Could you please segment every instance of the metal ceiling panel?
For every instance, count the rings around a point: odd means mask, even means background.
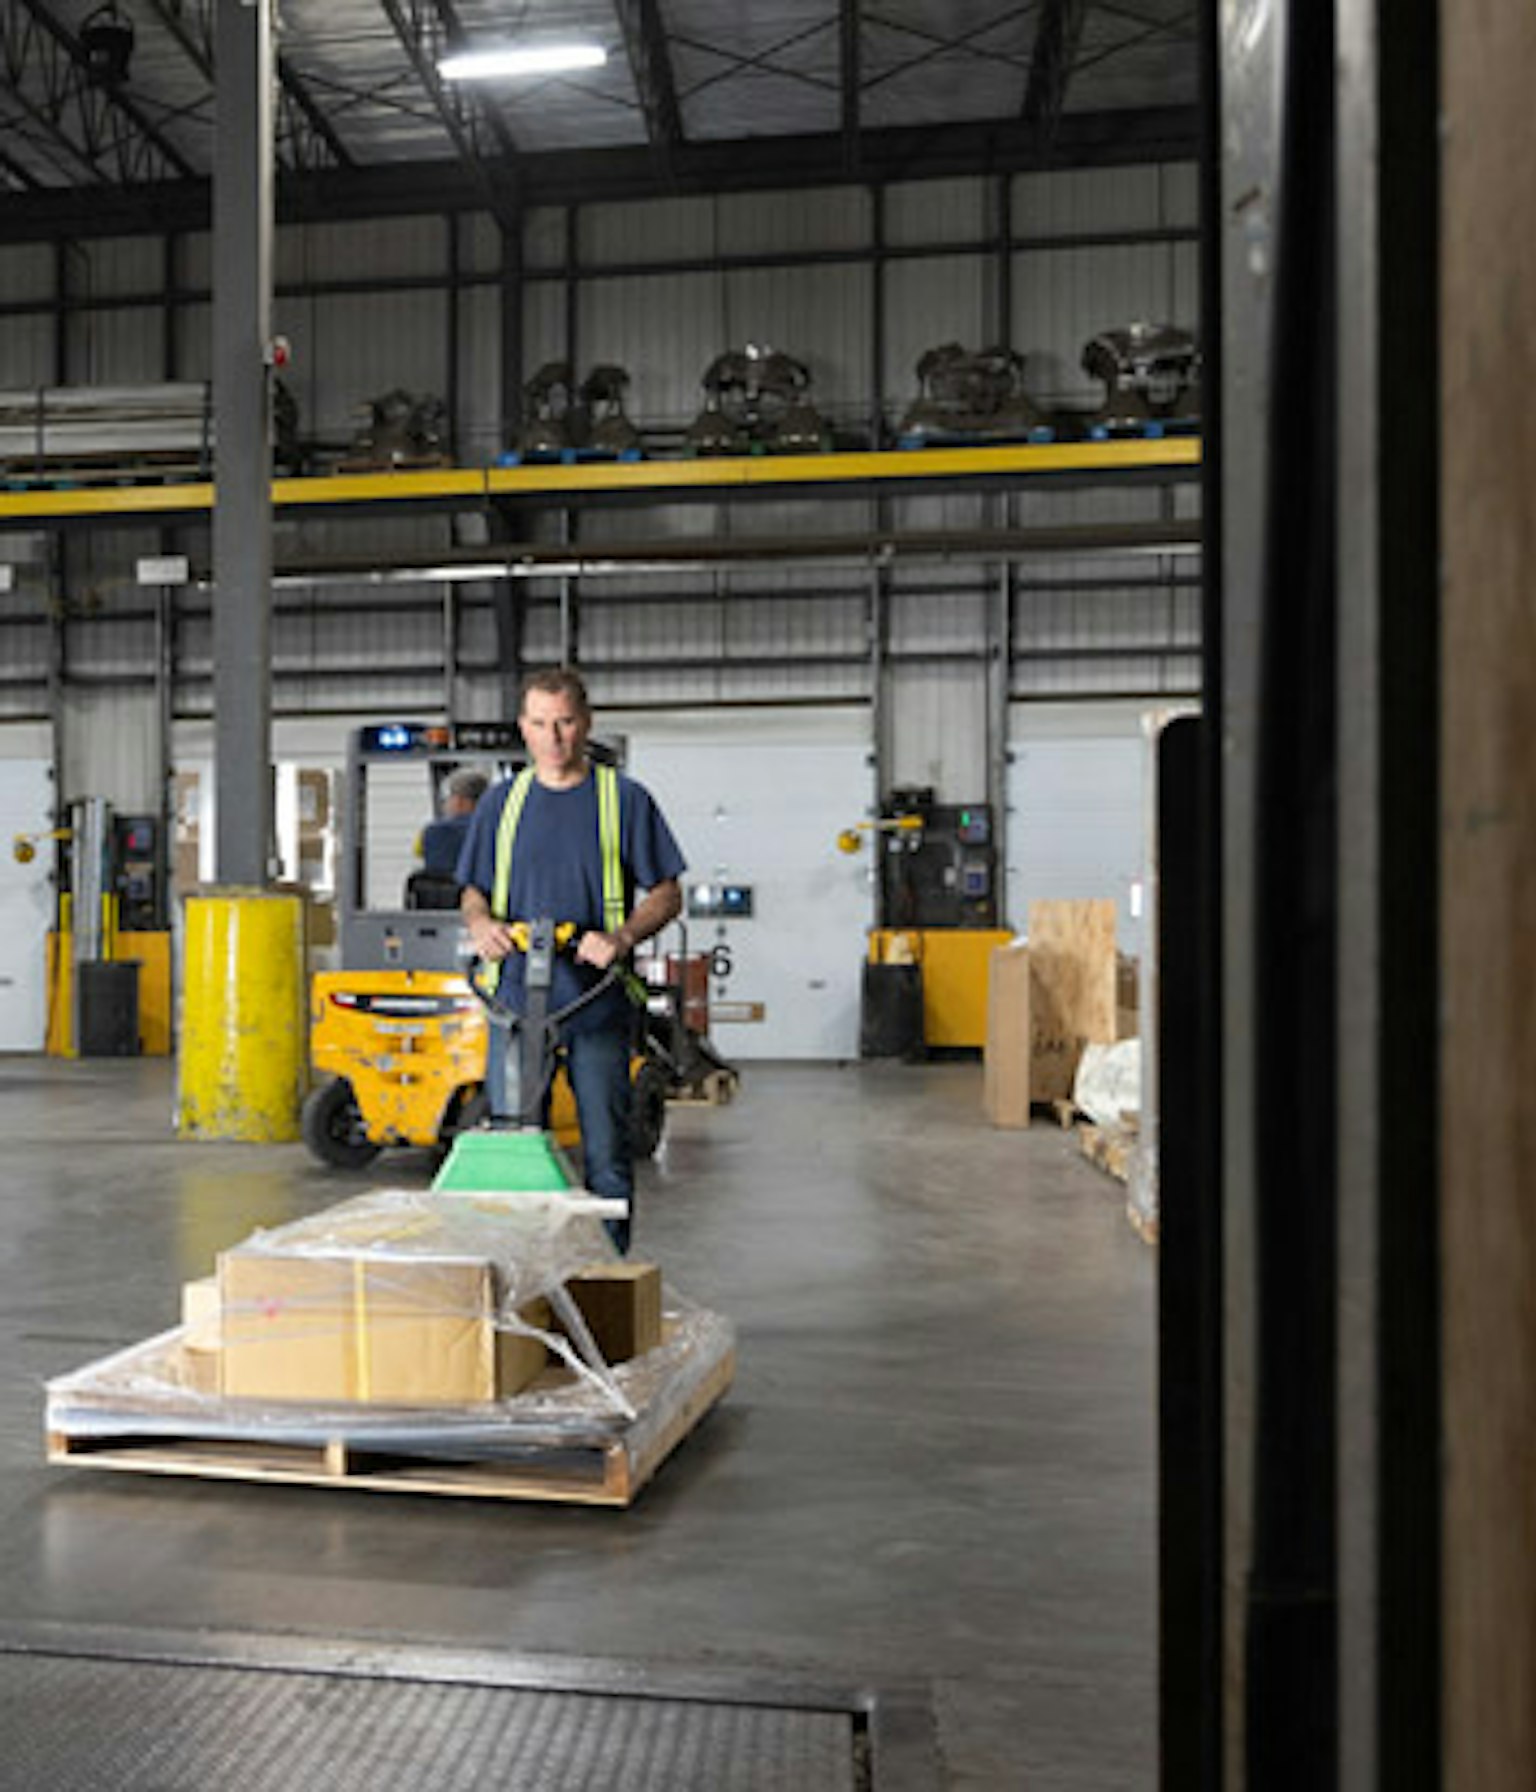
[[[715,0],[667,0],[664,10],[685,135],[695,139],[732,138],[836,131],[840,122],[839,15],[837,0],[738,0],[727,10]]]
[[[1200,8],[1190,0],[1136,0],[1134,5],[1090,5],[1067,91],[1065,110],[1089,112],[1118,110],[1146,105],[1148,93],[1157,93],[1159,104],[1194,105],[1198,95],[1197,31]]]
[[[1031,51],[1041,7],[1036,0],[953,0],[947,5],[931,0],[882,0],[866,10],[862,40],[863,88],[860,107],[865,126],[927,125],[943,121],[1019,116],[1027,86]]]
[[[330,120],[349,152],[364,164],[401,160],[450,159],[454,152],[448,132],[412,68],[397,35],[376,0],[283,0],[278,40],[280,54],[289,61]]]

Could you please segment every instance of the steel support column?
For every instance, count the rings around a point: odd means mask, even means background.
[[[1439,1395],[1440,1323],[1437,1055],[1442,1009],[1437,947],[1439,638],[1441,588],[1438,258],[1441,148],[1438,54],[1443,21],[1434,0],[1337,0],[1340,170],[1340,589],[1350,594],[1339,615],[1340,812],[1339,1483],[1341,1785],[1404,1792],[1432,1792],[1441,1785],[1441,1486],[1445,1471]]]
[[[580,277],[579,210],[574,203],[564,208],[563,227],[564,307],[563,332],[563,356],[569,368],[572,382],[579,385],[581,376],[578,361],[580,350]],[[577,400],[573,389],[568,395],[568,401],[573,403]]]
[[[871,325],[870,332],[870,407],[869,446],[873,451],[883,448],[886,442],[885,409],[885,365],[887,346],[885,189],[879,186],[871,186],[868,190],[871,235],[870,264]]]
[[[500,226],[500,402],[501,449],[515,445],[522,426],[525,342],[523,311],[524,301],[524,255],[521,223],[514,227],[502,222]]]
[[[1007,861],[1007,781],[1008,777],[1013,628],[1016,596],[1017,568],[1011,560],[1000,564],[989,602],[986,690],[985,695],[986,801],[990,804],[997,876],[1003,877]],[[1006,525],[1011,504],[1008,494],[1000,494],[993,500],[1000,524]],[[1003,890],[998,891],[998,914],[1004,914]],[[1015,926],[1022,917],[1014,917]]]
[[[459,427],[461,386],[460,371],[462,324],[461,315],[463,276],[459,215],[450,212],[444,214],[446,276],[445,365],[444,391],[448,417],[456,435]],[[465,443],[455,440],[454,453],[461,462],[465,457]]]
[[[1222,420],[1219,535],[1210,538],[1205,562],[1220,595],[1220,661],[1214,735],[1219,739],[1222,794],[1217,840],[1221,897],[1220,988],[1220,1185],[1224,1333],[1222,1341],[1223,1476],[1222,1671],[1210,1691],[1226,1695],[1218,1731],[1222,1760],[1219,1779],[1193,1781],[1204,1792],[1244,1792],[1245,1597],[1252,1538],[1256,1277],[1255,1007],[1254,868],[1258,809],[1254,798],[1258,692],[1258,584],[1270,395],[1262,372],[1271,319],[1271,273],[1278,204],[1276,93],[1284,23],[1283,9],[1256,14],[1250,30],[1223,29],[1219,46],[1220,139],[1228,146],[1211,181],[1220,203],[1207,240],[1219,267],[1220,397]],[[1206,1737],[1187,1739],[1198,1750]]]
[[[218,127],[214,203],[214,379],[217,481],[213,529],[215,591],[213,631],[215,698],[216,879],[223,884],[261,886],[266,882],[272,833],[270,627],[272,549],[269,367],[273,193],[273,41],[271,0],[217,0],[216,38]]]

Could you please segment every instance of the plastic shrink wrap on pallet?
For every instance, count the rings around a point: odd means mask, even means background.
[[[321,1443],[339,1436],[368,1449],[495,1456],[512,1448],[597,1443],[622,1431],[633,1446],[665,1427],[735,1348],[730,1322],[664,1289],[656,1267],[619,1259],[601,1222],[615,1206],[577,1192],[466,1194],[381,1189],[282,1227],[257,1232],[219,1256],[216,1278],[186,1285],[182,1325],[48,1383],[47,1429],[63,1438],[120,1435]]]

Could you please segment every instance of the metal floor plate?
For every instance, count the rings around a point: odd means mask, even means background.
[[[412,1792],[872,1792],[912,1792],[935,1787],[927,1713],[912,1700],[742,1679],[713,1672],[672,1679],[604,1664],[256,1639],[93,1632],[55,1636],[0,1635],[0,1787],[9,1792]]]

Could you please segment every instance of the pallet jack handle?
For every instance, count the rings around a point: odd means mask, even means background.
[[[621,969],[615,961],[594,984],[571,1002],[551,1012],[547,1003],[557,954],[570,948],[583,931],[576,923],[541,918],[511,923],[514,947],[525,955],[523,1012],[513,1010],[495,989],[487,988],[481,978],[488,961],[473,958],[466,970],[467,985],[486,1009],[488,1020],[508,1033],[508,1064],[514,1040],[518,1048],[517,1127],[540,1131],[545,1100],[554,1076],[562,1026],[601,995],[617,980]]]

